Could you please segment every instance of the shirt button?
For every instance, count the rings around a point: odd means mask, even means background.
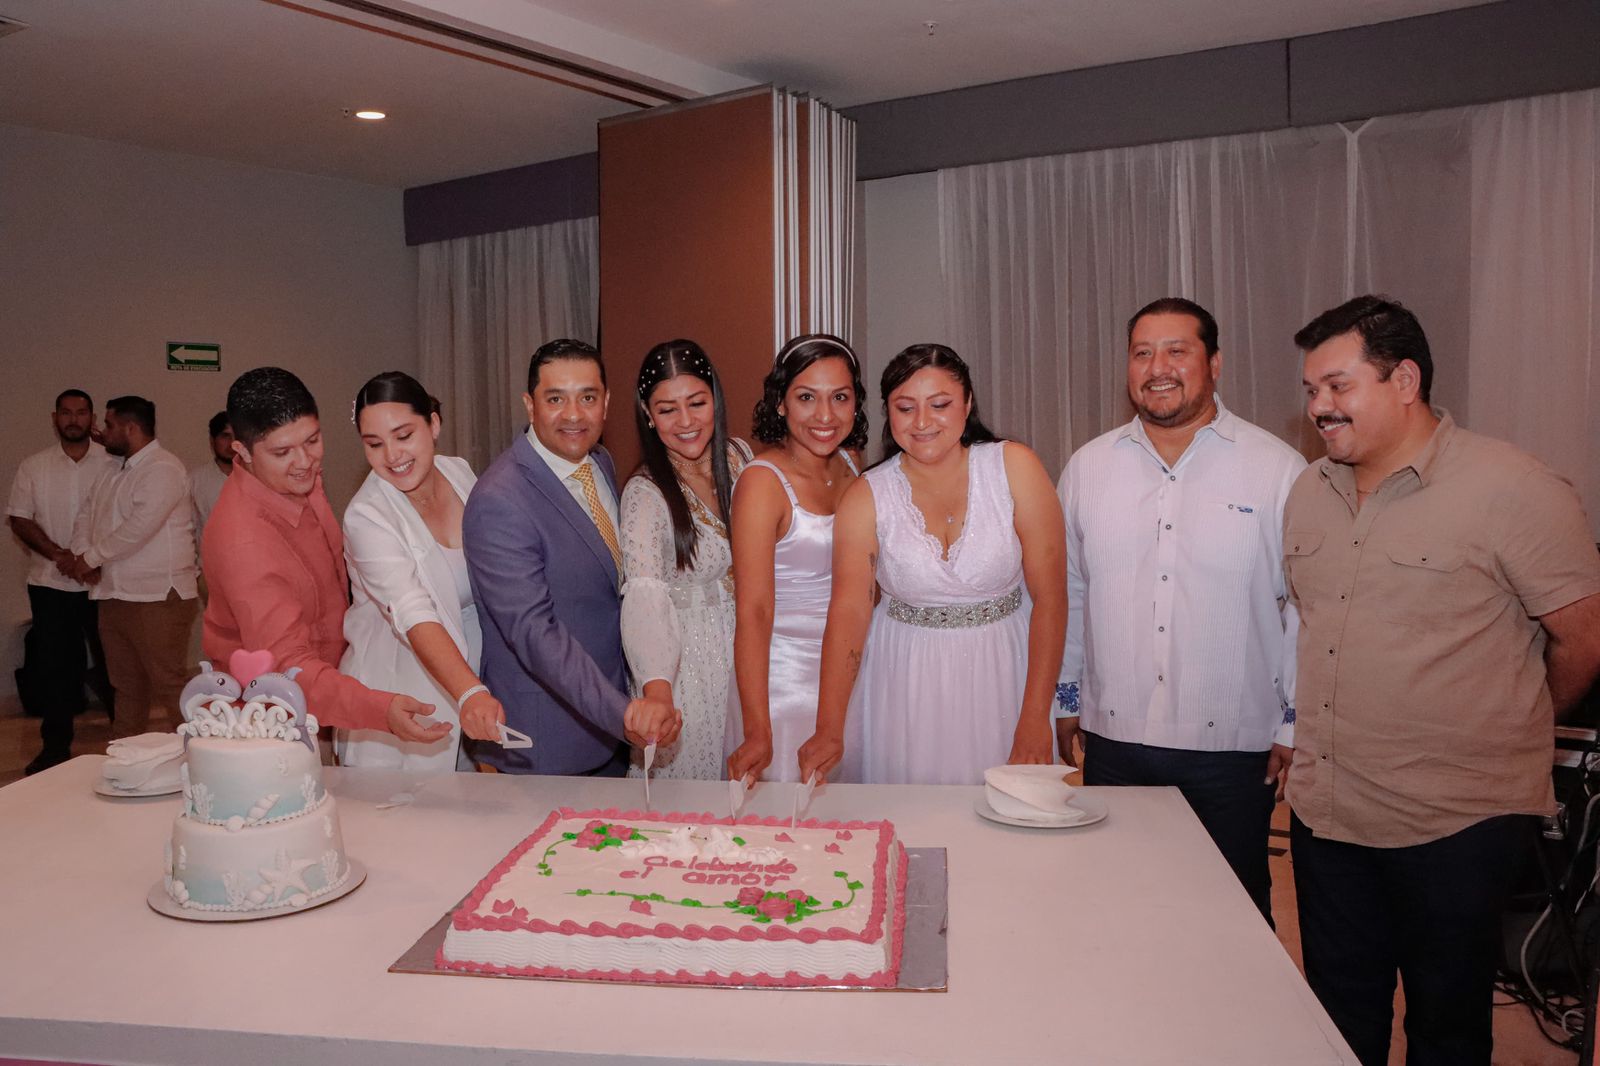
[[[1164,675],[1162,675],[1158,674],[1158,682],[1164,682]]]
[[[1340,600],[1343,601],[1347,599],[1346,594],[1340,594]]]
[[[1328,654],[1333,655],[1337,654],[1336,653],[1335,649],[1331,648],[1328,650]]]
[[[1359,539],[1355,539],[1357,540],[1353,540],[1353,546],[1359,547],[1360,543]]]
[[[1168,576],[1164,574],[1161,576],[1161,580],[1164,582],[1168,580]]]
[[[1171,530],[1172,528],[1171,523],[1167,524],[1163,527],[1167,530]],[[1424,556],[1424,561],[1426,561]]]
[[[1175,475],[1169,475],[1169,481],[1174,481],[1174,483],[1176,479]]]
[[[1109,716],[1110,716],[1114,717],[1116,712],[1113,710],[1108,711]]]
[[[1324,762],[1328,760],[1328,755],[1324,754],[1320,756],[1320,760]]]
[[[1163,632],[1164,634],[1165,628],[1166,627],[1162,626],[1158,626],[1158,632]]]
[[[1323,702],[1321,706],[1325,709],[1328,709],[1331,705],[1327,702]]]
[[[1208,721],[1207,726],[1208,724],[1208,728],[1210,728],[1214,727],[1214,721]]]

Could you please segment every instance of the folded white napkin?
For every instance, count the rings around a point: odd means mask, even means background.
[[[104,780],[110,787],[128,790],[178,786],[183,755],[183,739],[175,733],[148,733],[112,741],[107,748],[107,758],[102,770]]]
[[[1034,765],[1006,765],[985,770],[986,798],[991,808],[998,813],[1009,817],[1024,818],[1065,815],[1071,812],[1069,801],[1075,790],[1064,778],[1074,769],[1068,766]]]

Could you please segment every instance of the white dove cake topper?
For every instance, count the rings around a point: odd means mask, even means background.
[[[209,661],[201,661],[201,672],[184,687],[179,702],[185,722],[177,729],[187,740],[201,737],[278,739],[303,742],[313,753],[316,749],[317,720],[307,712],[304,691],[294,679],[300,672],[298,666],[285,672],[272,672],[273,657],[270,652],[237,650],[230,656],[229,672],[217,670]]]

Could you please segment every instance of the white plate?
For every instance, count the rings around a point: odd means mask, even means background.
[[[110,785],[102,778],[97,778],[92,787],[94,792],[102,796],[115,798],[155,797],[175,794],[181,792],[181,781],[168,785],[135,789],[120,789]]]
[[[367,871],[361,862],[347,857],[349,873],[344,884],[334,891],[314,899],[299,907],[286,904],[275,908],[252,911],[216,911],[200,910],[183,907],[171,898],[162,881],[155,882],[147,895],[147,904],[158,913],[174,918],[203,922],[233,922],[263,919],[304,912],[339,899],[354,891],[365,879]]]
[[[1105,799],[1079,791],[1073,794],[1068,805],[1075,809],[1068,814],[1058,815],[1041,814],[1037,818],[1025,819],[1003,814],[993,809],[986,797],[979,799],[975,805],[975,812],[984,819],[1001,824],[1027,828],[1070,828],[1091,825],[1107,818],[1108,810]]]

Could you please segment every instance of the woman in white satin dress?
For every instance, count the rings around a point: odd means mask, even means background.
[[[939,344],[907,347],[883,373],[886,460],[869,470],[840,503],[816,734],[801,747],[801,771],[825,773],[842,758],[859,760],[868,784],[982,784],[985,769],[1004,763],[1052,763],[1054,752],[1050,709],[1064,644],[1066,613],[1064,520],[1054,488],[1035,454],[1019,443],[997,440],[979,419],[967,367],[955,352]],[[874,611],[871,598],[875,583],[884,594]]]
[[[779,351],[754,416],[754,436],[773,447],[747,466],[736,485],[731,515],[736,607],[735,662],[737,683],[729,699],[727,741],[729,779],[799,781],[798,749],[815,729],[823,634],[830,595],[834,511],[859,470],[849,451],[866,445],[865,393],[855,352],[838,337],[815,333],[794,338]],[[859,763],[847,761],[830,775],[836,780],[860,780]]]
[[[625,578],[622,588],[621,634],[636,694],[680,708],[683,722],[678,740],[657,750],[652,776],[719,780],[723,771],[726,710],[732,678],[734,600],[727,526],[733,481],[751,456],[746,442],[728,437],[723,394],[715,369],[703,350],[690,340],[673,340],[656,346],[646,356],[639,371],[634,412],[644,461],[621,493],[620,536]],[[643,776],[642,751],[635,748],[628,775]]]

